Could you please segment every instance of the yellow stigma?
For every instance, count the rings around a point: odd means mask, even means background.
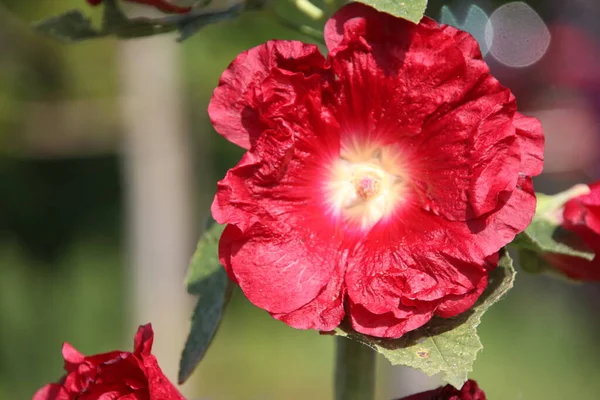
[[[401,199],[405,189],[405,182],[401,174],[402,170],[397,152],[382,148],[369,148],[361,147],[352,151],[344,150],[340,158],[334,162],[330,169],[331,173],[326,186],[326,198],[331,212],[345,221],[365,229],[370,228],[382,218],[390,213],[398,204]]]

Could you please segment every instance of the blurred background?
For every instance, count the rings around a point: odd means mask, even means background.
[[[222,71],[239,52],[273,38],[315,41],[276,21],[268,11],[249,12],[236,19],[211,25],[180,45],[171,35],[128,41],[101,39],[68,46],[32,33],[29,23],[77,6],[98,21],[101,10],[88,7],[84,0],[0,0],[0,400],[30,399],[35,390],[62,375],[61,343],[67,340],[87,355],[117,349],[129,350],[137,325],[152,321],[156,332],[155,351],[167,375],[174,381],[194,299],[185,294],[182,280],[196,241],[204,225],[217,180],[238,161],[242,152],[214,133],[206,114],[207,103]],[[541,118],[547,137],[545,174],[537,180],[537,190],[552,194],[580,181],[589,182],[600,177],[600,15],[598,0],[532,0],[525,2],[431,0],[426,14],[471,31],[480,42],[494,74],[518,96],[520,111]],[[471,373],[493,400],[596,400],[600,391],[600,285],[573,285],[520,273],[513,291],[485,316],[479,330],[484,347]],[[238,290],[234,295],[220,330],[203,363],[182,390],[191,398],[222,400],[322,400],[331,398],[333,338],[291,329],[249,304]],[[402,368],[392,368],[382,358],[378,371],[378,399],[384,400],[437,386],[439,381]],[[128,6],[127,10],[136,13],[144,10]],[[294,19],[293,7],[286,12]]]

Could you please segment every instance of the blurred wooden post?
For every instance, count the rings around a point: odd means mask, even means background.
[[[191,314],[192,298],[186,294],[183,282],[187,265],[194,249],[196,223],[194,219],[191,144],[179,87],[180,67],[180,48],[172,35],[124,41],[119,43],[121,82],[123,101],[125,184],[127,203],[130,277],[129,286],[132,308],[131,333],[140,324],[152,322],[155,332],[154,351],[165,373],[172,381],[176,381],[179,357],[185,340]]]

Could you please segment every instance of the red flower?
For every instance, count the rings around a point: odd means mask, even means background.
[[[216,130],[230,141],[248,150],[241,160],[220,182],[211,210],[216,221],[228,224],[220,240],[220,259],[232,280],[238,283],[250,301],[291,326],[304,329],[333,330],[347,314],[355,330],[378,337],[398,337],[425,324],[433,316],[452,317],[470,308],[487,285],[488,271],[496,264],[485,261],[529,225],[536,205],[531,178],[542,170],[543,135],[538,121],[517,113],[514,96],[490,75],[477,44],[469,34],[425,18],[417,25],[353,2],[337,12],[325,25],[325,39],[330,52],[326,60],[316,46],[294,41],[273,40],[240,54],[223,74],[209,106],[209,113]]]
[[[166,0],[125,0],[125,1],[147,5],[154,7],[159,10],[166,13],[186,13],[190,11],[192,7],[183,7],[175,5]],[[104,0],[87,0],[88,3],[92,5],[99,5]]]
[[[85,356],[80,353],[69,344],[65,343],[62,351],[65,362],[65,369],[67,373],[62,379],[60,383],[47,385],[36,392],[32,400],[82,400],[111,399],[150,400],[186,400],[164,375],[159,367],[156,359],[151,353],[154,334],[150,323],[139,328],[134,340],[134,353],[117,351],[89,356]]]
[[[589,186],[591,192],[571,199],[565,204],[562,216],[562,227],[576,235],[576,238],[569,238],[574,241],[578,241],[582,240],[596,255],[594,259],[590,261],[577,257],[573,257],[565,255],[547,254],[544,257],[549,263],[569,278],[577,280],[594,281],[600,281],[600,181]]]
[[[459,391],[451,385],[447,385],[431,391],[416,394],[398,400],[486,400],[486,395],[478,386],[474,380],[468,380]]]

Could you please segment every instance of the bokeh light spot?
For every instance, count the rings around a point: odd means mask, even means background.
[[[540,60],[547,51],[551,38],[550,32],[541,17],[527,4],[523,2],[511,2],[500,7],[494,11],[490,17],[485,30],[485,40],[492,56],[501,63],[511,67],[519,68],[529,66]]]

